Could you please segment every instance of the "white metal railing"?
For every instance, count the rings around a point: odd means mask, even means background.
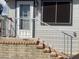
[[[64,53],[66,52],[66,47],[65,46],[67,46],[67,54],[69,54],[70,58],[72,59],[72,54],[73,50],[72,52],[73,46],[72,48],[73,44],[72,42],[73,36],[68,34],[69,33],[62,32],[64,36]],[[67,38],[67,45],[65,44],[66,40]],[[70,50],[69,48],[70,46]],[[66,36],[67,36],[67,37],[66,38]],[[69,45],[69,43],[70,43],[70,44]],[[68,49],[69,49],[69,50],[68,51]],[[70,53],[68,53],[68,52],[69,52]]]
[[[14,28],[12,24],[14,24],[16,23],[12,20],[13,19],[6,16],[2,16],[3,19],[1,19],[1,34],[0,32],[1,35],[0,36],[4,37],[8,37],[13,36],[13,32],[12,34],[13,30],[15,32]]]

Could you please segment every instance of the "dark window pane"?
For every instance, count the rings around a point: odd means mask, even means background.
[[[29,30],[29,26],[30,28],[29,24],[29,20],[24,19],[20,19],[20,29],[27,30]]]
[[[58,2],[57,5],[57,23],[69,23],[70,21],[70,2]]]
[[[46,22],[55,22],[55,15],[56,3],[54,2],[43,2],[43,21]]]
[[[29,18],[30,14],[30,5],[25,5],[21,4],[20,7],[20,17],[23,18]],[[20,28],[20,29],[27,30],[29,29],[29,19],[20,19],[20,26],[19,24]]]

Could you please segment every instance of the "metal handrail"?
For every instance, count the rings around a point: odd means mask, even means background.
[[[73,38],[73,36],[68,34],[68,33],[62,31],[62,33]]]
[[[72,42],[73,36],[68,34],[69,33],[61,32],[64,34],[64,38],[66,34],[68,38],[69,36],[70,38],[70,59],[72,59],[72,47],[73,49],[72,45],[73,47]],[[64,44],[65,42],[65,37],[64,39]],[[64,45],[65,47],[65,44]]]

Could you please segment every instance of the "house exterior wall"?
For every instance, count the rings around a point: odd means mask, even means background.
[[[8,2],[7,2],[9,7],[9,11],[8,16],[11,17],[15,18],[15,0],[8,0]]]
[[[68,48],[67,46],[68,45],[66,45],[66,48],[64,48],[64,36],[62,32],[65,32],[69,34],[70,35],[74,36],[75,34],[75,32],[77,37],[74,37],[73,40],[73,51],[77,53],[79,50],[78,51],[79,47],[78,45],[79,41],[79,25],[78,27],[79,23],[79,19],[78,21],[79,17],[79,10],[78,12],[79,8],[79,0],[73,0],[73,5],[72,12],[73,10],[72,15],[72,25],[70,26],[54,26],[56,25],[49,26],[51,25],[47,26],[49,25],[45,26],[41,25],[40,21],[41,23],[41,16],[42,18],[41,11],[41,1],[38,0],[39,2],[38,8],[35,8],[35,11],[39,11],[35,13],[36,15],[35,27],[34,32],[36,33],[34,33],[36,38],[39,38],[47,42],[48,45],[49,43],[49,45],[62,51],[64,51],[66,49],[69,48],[68,50],[70,51],[70,40],[69,36],[68,38],[66,36],[66,42],[67,43],[65,44],[69,44]],[[15,4],[15,0],[8,0],[9,12],[8,16],[12,18],[13,18],[14,21],[15,22],[15,19],[14,19],[16,15],[15,12],[16,12],[15,9],[16,11]],[[14,27],[13,27],[15,31],[15,24],[14,22],[13,24]],[[69,38],[69,42],[67,42],[67,38],[68,40]]]
[[[50,25],[49,26],[47,25],[47,26],[44,26],[40,24],[41,18],[42,15],[41,15],[41,11],[40,11],[41,8],[40,8],[40,6],[39,6],[39,9],[38,9],[39,11],[38,11],[38,16],[37,17],[39,21],[37,21],[35,22],[35,37],[38,37],[47,42],[50,45],[53,47],[57,48],[57,49],[59,49],[59,50],[64,51],[65,49],[67,50],[68,49],[68,51],[70,51],[69,49],[70,49],[71,46],[70,45],[70,41],[69,40],[71,39],[66,37],[65,40],[68,40],[69,42],[66,41],[65,43],[69,45],[68,48],[66,44],[66,48],[64,48],[64,35],[63,35],[62,31],[67,33],[72,36],[76,35],[76,37],[74,37],[72,41],[73,41],[73,47],[72,47],[73,48],[73,52],[77,53],[79,50],[78,49],[79,49],[78,43],[79,43],[79,11],[78,10],[79,10],[79,0],[73,0],[73,4],[72,4],[72,25],[71,26],[64,26],[64,25],[62,26],[61,25],[55,26],[55,25],[50,26]],[[39,2],[39,5],[41,2]],[[40,16],[38,17],[38,16]],[[68,39],[69,39],[69,40]]]

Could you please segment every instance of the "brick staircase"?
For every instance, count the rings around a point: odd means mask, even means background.
[[[48,47],[50,46],[45,45],[45,43],[44,42],[39,40],[40,39],[31,38],[33,39],[24,39],[10,38],[0,38],[0,59],[68,59],[68,56],[64,55],[66,54],[61,53],[55,49]]]

